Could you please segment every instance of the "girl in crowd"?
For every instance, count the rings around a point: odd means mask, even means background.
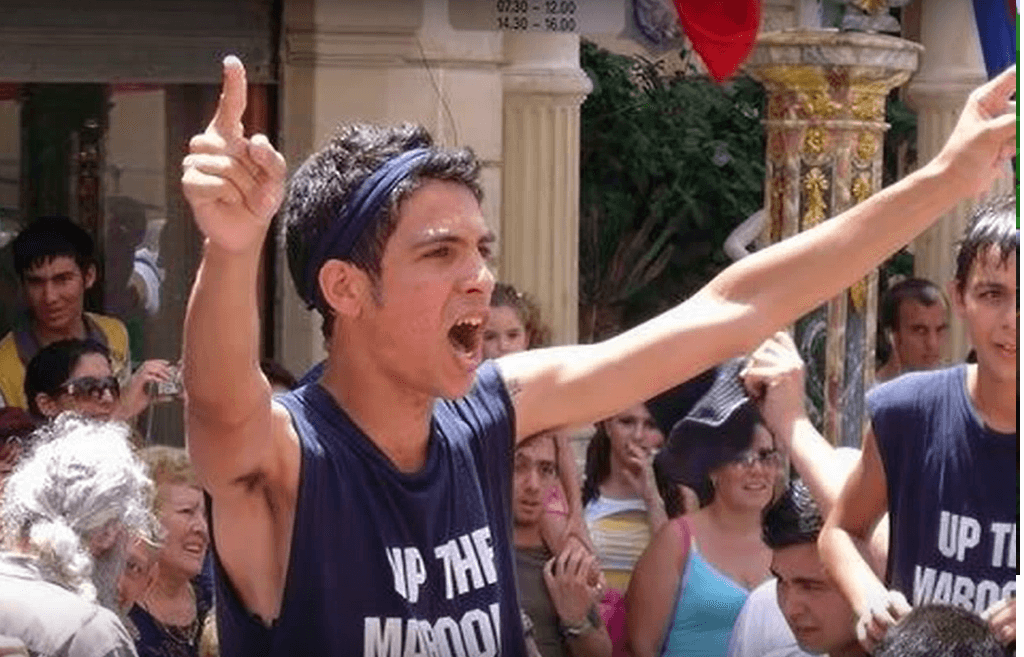
[[[529,295],[519,291],[510,284],[498,282],[494,287],[491,298],[489,316],[483,332],[483,353],[486,360],[539,347],[547,346],[550,341],[550,331],[541,319],[539,307]],[[559,552],[566,533],[569,529],[565,521],[569,506],[564,490],[559,483],[554,486],[545,502],[546,512],[541,523],[545,541],[554,552]],[[566,434],[558,434],[560,468],[565,468],[572,454]],[[587,542],[590,537],[580,537]]]
[[[512,285],[504,283],[496,283],[491,297],[489,317],[483,333],[483,345],[484,357],[489,359],[533,348],[547,346],[550,341],[550,331],[541,321],[539,308],[530,296],[516,290]]]
[[[140,657],[198,657],[199,641],[205,618],[212,606],[212,588],[209,581],[201,576],[209,542],[204,498],[184,449],[154,445],[143,450],[141,456],[156,487],[156,510],[165,533],[163,543],[158,552],[156,576],[137,604],[130,610],[129,617],[139,632],[136,647]]]
[[[662,446],[665,437],[645,404],[637,404],[597,424],[596,431],[587,448],[583,494],[584,516],[602,566],[608,586],[625,593],[635,563],[653,535],[673,516],[682,511],[678,489],[664,487],[664,498],[656,480],[653,463],[654,452]]]
[[[783,479],[784,462],[771,433],[764,427],[755,404],[745,395],[739,376],[740,360],[723,364],[711,389],[688,416],[675,426],[658,461],[670,479],[686,484],[696,492],[702,508],[663,525],[637,563],[626,600],[628,638],[635,657],[652,657],[656,655],[718,657],[725,654],[732,627],[749,591],[768,578],[771,552],[761,539],[761,511],[771,503]]]

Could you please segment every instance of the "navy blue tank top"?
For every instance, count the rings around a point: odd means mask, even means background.
[[[514,432],[513,407],[497,368],[490,361],[479,368],[474,386],[463,400],[436,402],[425,464],[418,473],[400,473],[316,382],[276,398],[290,413],[301,443],[301,467],[290,558],[280,615],[271,629],[264,626],[240,603],[218,560],[216,564],[217,616],[221,653],[226,657],[316,655],[372,657],[526,655],[517,600],[511,534],[511,469]]]
[[[965,387],[966,365],[938,371],[907,374],[873,389],[868,396],[868,406],[886,476],[891,532],[887,575],[890,587],[902,591],[912,606],[932,602],[952,604],[980,614],[997,600],[1014,594],[1017,569],[1017,525],[1019,502],[1018,434],[999,434],[986,427],[975,412]]]

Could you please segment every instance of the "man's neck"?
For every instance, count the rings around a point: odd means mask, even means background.
[[[881,383],[892,379],[901,374],[900,367],[898,360],[895,356],[891,356],[876,372],[875,378],[877,383]]]
[[[32,330],[33,334],[40,347],[44,347],[57,341],[69,339],[77,339],[84,340],[87,336],[84,315],[80,314],[73,322],[64,327],[57,328],[45,327],[33,321]]]
[[[539,523],[527,524],[523,524],[515,523],[513,527],[513,543],[516,548],[533,548],[540,547],[544,545]]]
[[[1013,433],[1017,431],[1017,382],[1001,380],[985,371],[977,364],[969,364],[967,371],[967,389],[971,402],[985,424],[989,429],[1001,433]]]
[[[349,351],[339,353],[339,349],[331,349],[337,357],[330,356],[321,383],[351,419],[401,472],[416,472],[425,464],[434,399],[396,384],[393,379]]]

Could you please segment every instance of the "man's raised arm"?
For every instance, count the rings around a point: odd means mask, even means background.
[[[241,121],[246,105],[246,81],[244,68],[237,58],[229,57],[224,60],[223,87],[216,113],[205,132],[190,140],[190,153],[183,162],[183,190],[205,239],[203,255],[191,293],[184,328],[184,376],[190,456],[205,486],[211,490],[258,472],[263,460],[272,459],[270,387],[259,369],[259,326],[256,292],[260,252],[268,226],[283,197],[285,161],[262,134],[246,139]]]
[[[728,358],[749,351],[774,332],[852,284],[899,247],[907,243],[962,199],[986,191],[1016,150],[1015,104],[1008,99],[1016,87],[1015,67],[972,93],[957,125],[942,151],[927,165],[833,219],[743,259],[728,268],[686,302],[644,324],[600,344],[528,351],[503,357],[498,363],[515,399],[518,435],[523,437],[555,427],[594,421],[648,398]]]

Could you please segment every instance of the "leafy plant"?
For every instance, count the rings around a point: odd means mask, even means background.
[[[584,41],[580,61],[595,86],[581,109],[580,256],[580,342],[605,338],[688,297],[729,263],[720,246],[736,225],[763,205],[764,154],[763,91],[759,84],[743,76],[721,86],[691,71],[669,74],[661,63],[617,55]]]

